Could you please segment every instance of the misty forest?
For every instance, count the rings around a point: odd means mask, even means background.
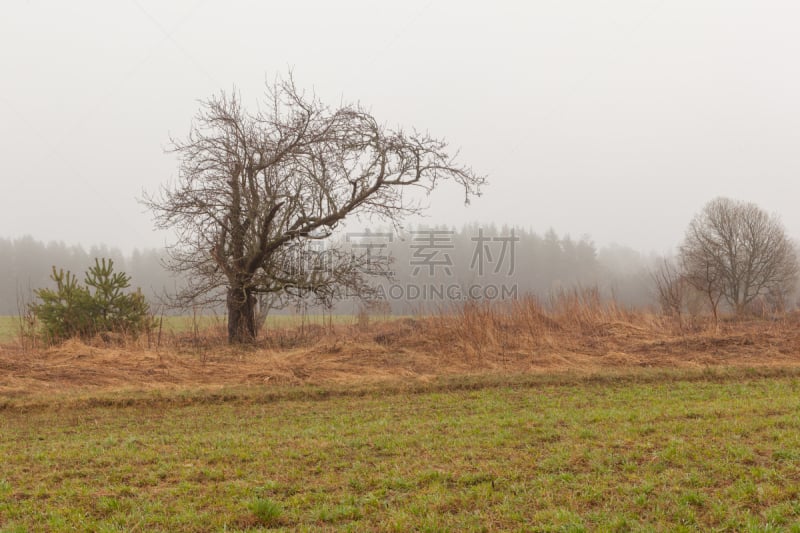
[[[530,293],[547,297],[553,291],[583,287],[598,287],[604,295],[615,298],[625,306],[657,306],[656,293],[649,276],[650,269],[658,260],[621,245],[597,249],[588,237],[574,239],[567,235],[560,236],[552,229],[540,234],[521,228],[482,227],[475,225],[460,228],[434,227],[409,228],[406,233],[396,234],[388,229],[364,230],[344,235],[341,240],[345,246],[367,241],[376,259],[394,274],[391,281],[375,280],[386,287],[382,293],[394,314],[407,314],[420,310],[434,311],[443,304],[453,304],[470,296],[461,292],[441,295],[410,295],[398,288],[395,294],[388,293],[390,284],[406,287],[416,281],[447,287],[451,285],[468,286],[476,281],[516,288],[518,297]],[[0,284],[0,314],[16,315],[32,300],[32,289],[53,285],[49,278],[53,266],[81,274],[96,258],[111,258],[118,269],[131,275],[133,286],[141,288],[155,313],[180,314],[187,310],[171,307],[164,297],[186,283],[165,268],[166,252],[156,249],[135,250],[127,255],[117,248],[102,245],[85,249],[79,245],[38,241],[31,237],[0,240],[0,268],[6,275]],[[424,244],[443,261],[435,265],[431,276],[430,267],[413,257],[415,250],[422,250]],[[359,298],[347,298],[334,308],[338,314],[351,314],[364,303]],[[502,242],[478,243],[480,237],[517,238],[512,247],[507,243],[504,258]],[[477,246],[488,247],[492,261],[484,257],[483,273],[478,275],[479,259],[475,257]],[[209,313],[221,313],[225,308],[218,303],[205,310]],[[274,312],[299,312],[297,304]],[[313,314],[322,310],[304,306],[305,311]],[[370,239],[370,233],[380,235]]]

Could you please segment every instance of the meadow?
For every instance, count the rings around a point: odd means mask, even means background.
[[[57,346],[25,346],[12,341],[0,347],[0,531],[224,531],[275,530],[420,531],[800,531],[800,315],[721,322],[682,322],[576,295],[545,307],[533,298],[502,306],[472,304],[438,315],[387,320],[377,317],[306,318],[300,326],[288,318],[272,318],[255,347],[227,347],[221,319],[165,318],[163,343],[145,339],[74,339]]]
[[[293,530],[382,530],[655,531],[659,530],[800,531],[800,371],[670,371],[592,377],[560,376],[455,379],[405,387],[245,388],[206,392],[115,394],[55,397],[52,402],[7,404],[0,414],[4,431],[0,434],[0,528],[4,531],[53,530],[129,531],[134,530],[186,531],[274,529]]]
[[[0,315],[0,343],[9,343],[14,341],[19,336],[19,321],[18,317],[6,315]]]
[[[221,330],[225,328],[225,318],[217,315],[166,315],[162,317],[156,317],[157,324],[160,324],[160,329],[167,333],[190,333],[196,331],[205,333],[213,329]],[[358,318],[353,315],[291,314],[275,315],[269,315],[265,324],[267,328],[293,328],[305,325],[347,324],[354,323]],[[19,338],[20,328],[19,316],[7,315],[0,315],[0,344],[11,344]],[[388,319],[398,317],[384,317]]]

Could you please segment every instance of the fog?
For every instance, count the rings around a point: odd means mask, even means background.
[[[129,253],[135,248],[162,247],[173,235],[153,231],[150,216],[137,201],[143,190],[153,191],[176,176],[177,160],[164,152],[170,136],[185,136],[200,99],[237,86],[249,108],[256,106],[266,80],[293,70],[296,83],[328,102],[360,101],[387,124],[426,130],[460,148],[460,159],[490,179],[483,196],[466,208],[456,187],[443,187],[431,196],[426,224],[496,223],[591,238],[600,248],[618,242],[643,252],[665,253],[677,246],[690,219],[708,200],[721,195],[754,202],[781,215],[790,235],[800,237],[800,213],[797,209],[800,132],[800,34],[796,30],[800,6],[792,2],[717,1],[505,2],[406,1],[397,3],[349,2],[91,1],[7,1],[0,24],[0,144],[3,188],[0,197],[0,237],[12,240],[28,234],[38,240],[90,246],[103,243]]]
[[[436,312],[467,301],[497,301],[533,295],[545,302],[565,291],[595,290],[604,299],[613,298],[616,303],[628,307],[651,307],[656,303],[651,274],[656,258],[643,256],[631,248],[614,246],[597,249],[591,241],[558,234],[551,229],[542,235],[519,228],[478,227],[471,225],[456,229],[445,227],[412,227],[398,235],[386,227],[379,232],[352,232],[334,241],[336,247],[347,247],[357,254],[369,250],[374,267],[369,282],[379,290],[372,298],[359,298],[344,291],[331,310],[343,314],[354,314],[364,307],[375,313],[390,312],[397,314]],[[141,289],[153,313],[185,313],[187,309],[173,305],[172,295],[186,284],[186,277],[169,273],[163,266],[167,254],[158,249],[135,250],[130,254],[103,245],[87,248],[56,243],[45,243],[27,238],[0,241],[0,315],[16,315],[25,310],[27,304],[36,300],[36,289],[56,286],[51,277],[53,266],[75,273],[80,281],[96,258],[111,258],[115,270],[131,276],[131,289]],[[328,310],[310,298],[290,299],[286,305],[271,301],[273,312],[290,313]],[[218,300],[202,307],[203,312],[224,313],[225,292],[217,292]]]

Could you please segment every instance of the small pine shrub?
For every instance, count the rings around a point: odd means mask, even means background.
[[[83,285],[71,272],[53,267],[51,277],[56,284],[55,289],[46,288],[36,290],[34,294],[39,301],[30,305],[30,311],[42,325],[42,333],[46,342],[55,343],[74,337],[89,339],[96,335],[110,332],[135,336],[153,328],[154,324],[149,312],[149,307],[140,290],[125,292],[130,286],[130,277],[122,272],[114,272],[112,259],[95,260],[95,265],[87,270]]]

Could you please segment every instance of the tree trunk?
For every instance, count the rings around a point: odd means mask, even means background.
[[[256,299],[254,294],[247,288],[233,286],[228,289],[227,299],[228,321],[228,339],[230,344],[251,344],[255,342],[256,336],[256,322],[255,318],[256,304]]]

